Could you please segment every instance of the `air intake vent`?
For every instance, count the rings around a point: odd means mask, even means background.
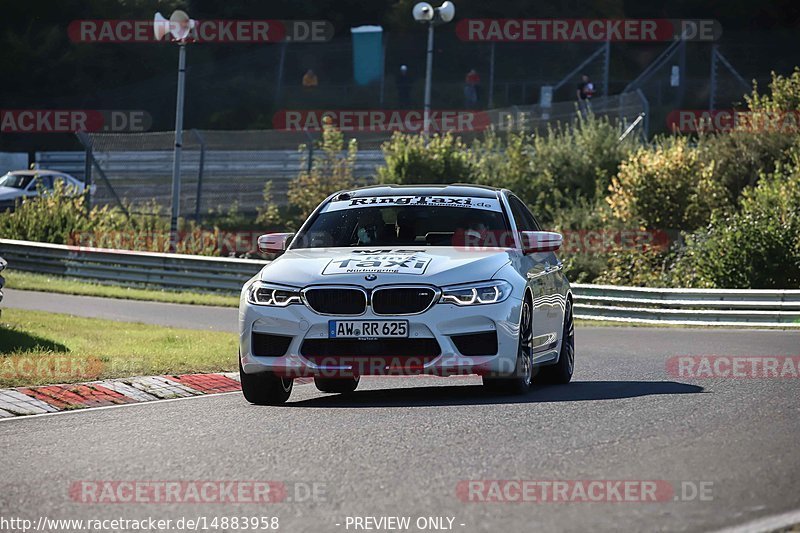
[[[253,332],[251,340],[251,350],[254,356],[266,356],[279,357],[284,355],[288,349],[292,339],[291,336],[276,335]]]
[[[493,355],[497,354],[498,348],[497,332],[480,333],[456,335],[450,336],[458,351],[465,356],[476,356]]]

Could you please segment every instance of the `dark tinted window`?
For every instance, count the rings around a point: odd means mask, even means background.
[[[0,178],[0,186],[5,187],[10,187],[20,189],[25,189],[29,184],[34,177],[31,175],[17,175],[8,173]]]
[[[533,216],[525,205],[516,196],[509,196],[509,205],[516,224],[519,231],[539,231],[540,229]]]
[[[46,190],[53,190],[53,180],[52,176],[38,176],[29,190],[35,190],[39,188]]]
[[[453,246],[455,237],[461,236],[468,231],[503,231],[507,229],[503,215],[500,211],[469,208],[425,206],[392,206],[353,208],[320,213],[312,222],[309,228],[294,239],[293,248],[380,246]]]

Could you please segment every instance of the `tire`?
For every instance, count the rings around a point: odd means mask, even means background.
[[[291,393],[293,386],[293,379],[280,377],[271,372],[265,372],[253,374],[248,374],[244,373],[240,360],[239,368],[241,387],[244,396],[247,401],[256,405],[282,405],[287,401]]]
[[[360,376],[352,376],[354,377],[334,378],[329,378],[315,377],[314,382],[317,389],[322,392],[331,393],[338,393],[342,394],[351,393],[355,391],[360,381]]]
[[[541,367],[537,381],[546,384],[566,384],[570,382],[574,371],[574,358],[575,354],[574,335],[574,319],[572,309],[572,302],[568,299],[565,311],[561,348],[558,361],[555,365]]]
[[[532,306],[530,297],[526,296],[521,310],[519,342],[515,367],[513,374],[506,376],[483,376],[483,386],[493,393],[522,395],[529,391],[533,375],[532,362],[532,349],[533,329]]]

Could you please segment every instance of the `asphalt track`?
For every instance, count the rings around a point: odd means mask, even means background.
[[[32,291],[5,289],[2,307],[63,313],[92,318],[103,318],[119,321],[139,322],[149,324],[191,329],[201,329],[236,332],[238,311],[234,308],[139,301],[86,296],[78,296]]]
[[[0,422],[0,517],[48,518],[186,518],[234,516],[278,516],[281,531],[356,531],[346,526],[347,517],[411,516],[413,526],[417,517],[453,517],[453,531],[710,531],[800,509],[800,379],[683,379],[666,372],[665,359],[675,355],[797,355],[800,351],[800,334],[793,332],[631,328],[577,328],[577,373],[567,386],[539,387],[525,397],[494,397],[483,394],[476,378],[365,378],[357,392],[349,397],[321,394],[311,384],[297,387],[286,407],[251,407],[239,393],[11,420]],[[273,480],[288,483],[290,501],[271,504],[122,503],[90,504],[75,502],[69,488],[79,480]],[[677,489],[679,499],[653,503],[477,503],[460,500],[455,489],[462,480],[666,480]],[[236,311],[149,303],[148,315],[153,321],[186,322],[203,328],[208,317],[235,317]],[[94,299],[68,297],[73,313],[89,315]],[[305,500],[302,488],[314,482],[325,489],[314,501]],[[692,487],[711,487],[710,499],[691,498]],[[9,290],[8,304],[15,307],[21,293]],[[56,305],[57,295],[48,295],[47,310]],[[114,301],[117,312],[128,307],[128,302]]]

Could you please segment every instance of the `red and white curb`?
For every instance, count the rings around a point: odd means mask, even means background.
[[[79,409],[110,406],[233,392],[241,390],[238,373],[208,373],[202,374],[167,375],[161,376],[144,376],[79,383],[0,389],[0,419],[28,415],[34,415]],[[301,378],[295,382],[312,381]]]

